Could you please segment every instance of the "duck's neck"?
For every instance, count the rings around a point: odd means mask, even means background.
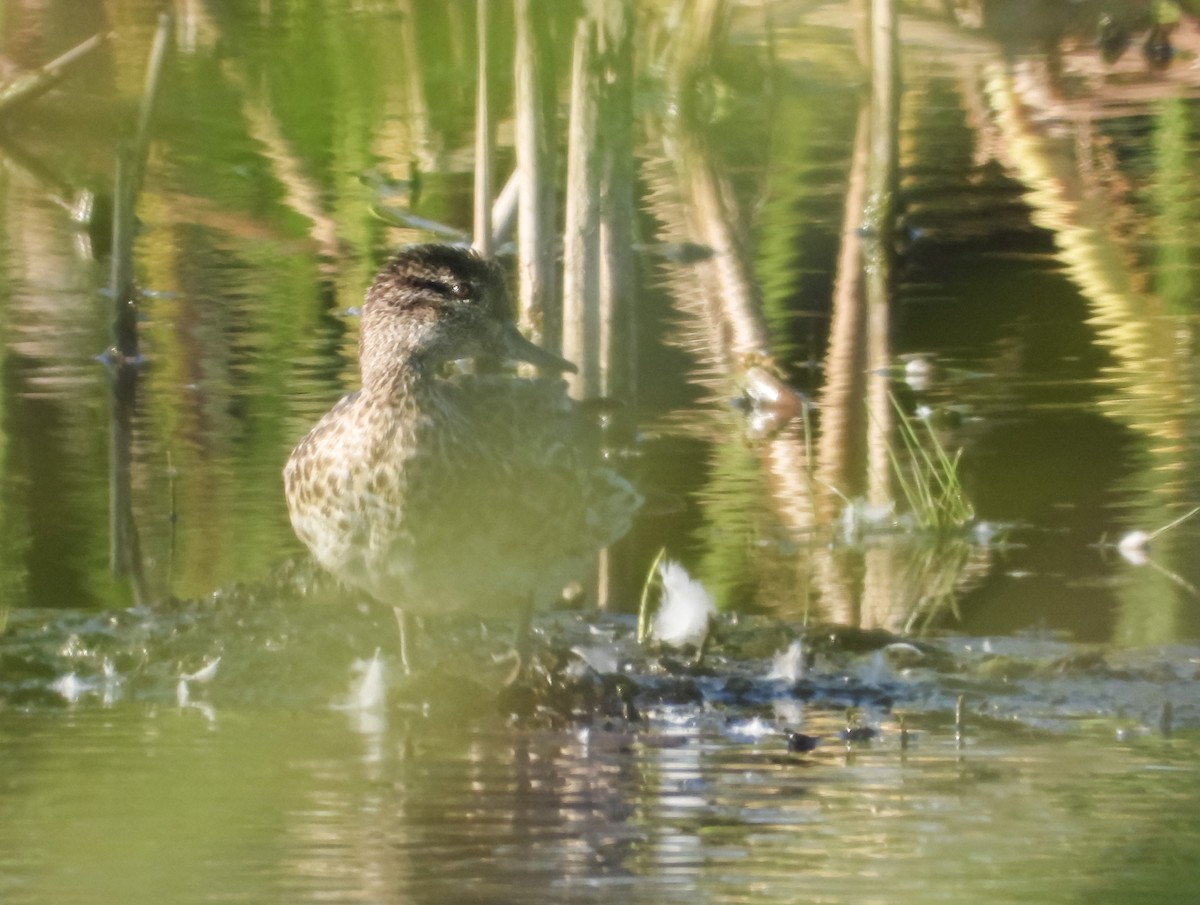
[[[441,326],[435,319],[414,315],[401,322],[394,319],[380,319],[368,308],[360,328],[359,357],[363,386],[374,394],[384,395],[397,394],[407,395],[435,381],[445,358]]]
[[[418,356],[411,356],[406,358],[399,358],[389,362],[364,362],[361,367],[362,385],[365,392],[381,398],[403,399],[412,397],[429,391],[436,383],[439,366],[424,360]]]

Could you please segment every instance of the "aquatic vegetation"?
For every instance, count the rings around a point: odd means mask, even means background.
[[[639,643],[643,643],[649,638],[650,626],[650,606],[651,590],[655,586],[659,573],[659,567],[667,553],[663,547],[658,552],[647,573],[640,596],[637,626],[637,639]]]
[[[908,416],[894,396],[888,394],[898,418],[898,434],[903,445],[901,451],[889,443],[888,452],[894,475],[917,526],[928,531],[943,533],[963,528],[974,516],[974,509],[964,493],[959,473],[961,449],[950,454],[942,444],[933,428],[925,421]]]

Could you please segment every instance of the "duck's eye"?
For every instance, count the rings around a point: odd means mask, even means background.
[[[442,279],[427,277],[413,279],[412,284],[415,288],[425,290],[434,295],[449,298],[460,301],[471,299],[471,284],[453,279]]]

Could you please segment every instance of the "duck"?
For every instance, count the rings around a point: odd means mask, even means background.
[[[400,628],[400,655],[405,674],[410,672],[407,617],[456,612],[515,615],[518,621],[516,654],[519,665],[527,658],[532,612],[557,600],[567,585],[588,575],[600,550],[627,534],[643,497],[604,459],[598,428],[568,392],[563,373],[576,371],[574,364],[523,337],[515,324],[502,266],[462,246],[426,243],[402,249],[387,262],[366,291],[359,336],[361,388],[339,400],[292,450],[282,474],[292,529],[320,565],[346,585],[392,607]],[[527,362],[545,376],[523,377],[496,366],[502,362]],[[475,373],[453,373],[452,362],[476,360]]]

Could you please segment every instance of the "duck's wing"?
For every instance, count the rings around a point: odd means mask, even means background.
[[[415,540],[418,563],[432,571],[477,570],[487,574],[495,587],[521,593],[540,572],[548,583],[569,581],[603,547],[627,533],[641,498],[632,486],[602,461],[600,430],[581,413],[561,381],[479,377],[445,382],[443,402],[452,415],[429,420],[427,441],[409,463],[407,526]]]

